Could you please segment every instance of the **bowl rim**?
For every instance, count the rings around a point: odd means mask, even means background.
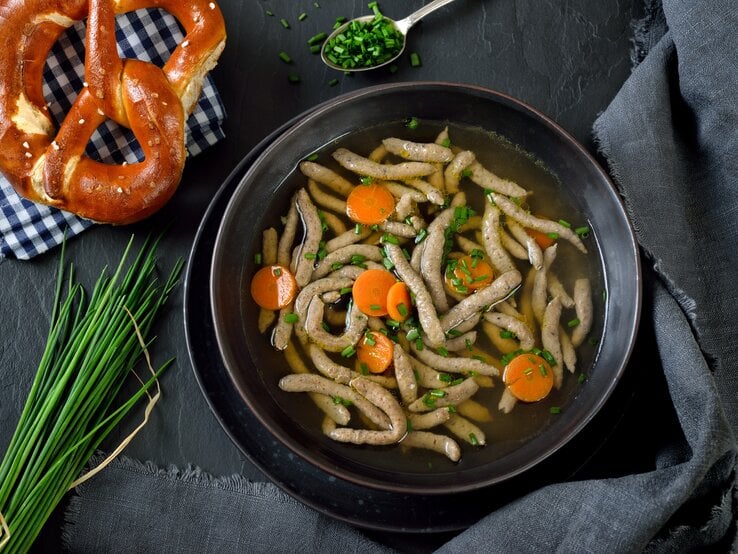
[[[478,85],[437,81],[413,81],[375,85],[343,94],[310,110],[270,143],[253,162],[235,188],[223,213],[216,236],[211,261],[209,280],[211,309],[216,340],[223,363],[239,395],[249,410],[274,438],[304,460],[330,475],[365,487],[408,494],[436,495],[479,489],[505,481],[521,474],[547,459],[569,442],[593,419],[610,397],[625,370],[634,349],[642,311],[642,267],[633,226],[623,201],[610,177],[589,151],[555,121],[524,101],[504,93]],[[617,204],[625,222],[628,236],[628,252],[634,254],[631,260],[635,270],[633,277],[635,288],[634,293],[632,319],[628,321],[627,349],[620,358],[616,368],[607,370],[611,378],[584,416],[566,429],[559,439],[513,470],[484,480],[448,486],[428,485],[409,485],[395,482],[387,483],[344,470],[311,455],[310,451],[278,432],[278,427],[255,407],[235,378],[236,368],[228,352],[226,335],[219,322],[221,314],[216,283],[218,275],[217,261],[228,255],[223,249],[225,226],[235,208],[240,189],[244,188],[259,165],[290,136],[325,114],[343,106],[380,93],[427,89],[445,89],[479,95],[531,116],[561,138],[569,147],[574,149],[598,175],[604,184],[609,187],[610,196]]]

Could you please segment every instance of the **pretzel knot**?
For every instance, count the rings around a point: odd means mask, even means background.
[[[161,208],[172,196],[180,181],[185,159],[185,122],[196,105],[205,76],[216,64],[225,44],[225,26],[221,12],[212,0],[117,0],[45,0],[0,0],[0,169],[18,193],[27,199],[57,207],[98,222],[125,224],[143,219]],[[86,40],[85,85],[56,133],[42,91],[43,68],[50,49],[63,31],[88,15]],[[137,60],[121,60],[117,54],[114,15],[148,7],[163,8],[175,16],[187,33],[162,68]],[[83,154],[92,134],[108,118],[132,130],[144,153],[144,161],[129,165],[106,164],[91,159]]]

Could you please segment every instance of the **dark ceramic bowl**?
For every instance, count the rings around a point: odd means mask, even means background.
[[[609,179],[585,149],[546,116],[510,97],[478,87],[440,83],[412,83],[376,86],[345,95],[316,109],[281,136],[258,158],[237,187],[224,214],[217,237],[211,266],[211,303],[217,340],[225,367],[246,406],[274,436],[296,454],[332,476],[371,488],[414,494],[446,494],[489,486],[521,473],[553,454],[582,430],[608,399],[624,370],[634,342],[640,312],[641,280],[637,244],[617,193]],[[601,339],[591,352],[585,385],[571,390],[565,407],[541,432],[512,444],[498,445],[491,436],[485,449],[498,449],[498,454],[483,462],[462,460],[458,464],[438,463],[432,471],[424,466],[414,470],[386,463],[383,451],[373,454],[369,449],[336,443],[319,434],[319,419],[307,422],[300,406],[293,406],[295,396],[278,389],[279,378],[290,371],[281,355],[269,347],[269,338],[256,331],[258,308],[248,294],[250,276],[254,274],[253,255],[261,249],[261,230],[277,223],[297,185],[286,177],[296,171],[297,163],[319,149],[360,129],[403,119],[411,115],[423,120],[445,121],[492,131],[544,164],[559,182],[578,211],[585,216],[594,231],[590,243],[606,292],[598,302],[596,335]]]

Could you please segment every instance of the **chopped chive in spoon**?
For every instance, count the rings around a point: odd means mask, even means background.
[[[383,64],[396,56],[402,49],[404,45],[404,37],[395,27],[392,22],[382,15],[375,1],[369,4],[374,13],[374,19],[367,21],[353,21],[341,32],[327,42],[324,48],[324,52],[327,59],[336,66],[344,69],[365,68]]]

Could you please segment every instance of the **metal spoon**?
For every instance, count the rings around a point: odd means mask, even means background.
[[[395,21],[389,18],[385,17],[403,37],[403,44],[401,48],[394,57],[380,64],[365,67],[345,68],[335,64],[328,59],[326,55],[326,47],[333,38],[344,31],[350,25],[355,22],[369,22],[375,19],[375,15],[362,16],[349,21],[345,23],[333,31],[324,42],[321,51],[321,58],[324,63],[335,70],[357,72],[371,70],[384,66],[391,63],[401,56],[405,49],[407,35],[410,29],[424,17],[454,0],[434,0],[401,20]]]

